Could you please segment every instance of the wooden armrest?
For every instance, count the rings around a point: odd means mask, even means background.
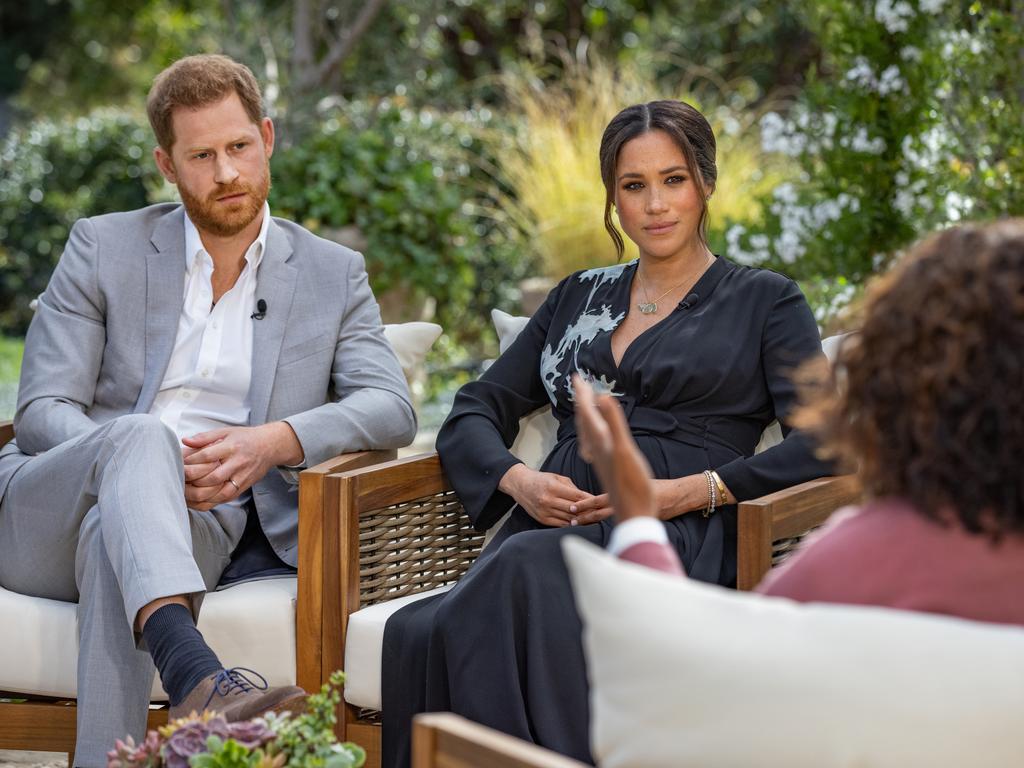
[[[333,648],[324,647],[325,658],[336,650],[335,666],[342,666],[348,615],[368,605],[430,590],[455,581],[471,566],[482,546],[484,533],[475,531],[444,474],[437,453],[429,453],[328,475],[324,490],[328,508],[338,510],[324,519],[325,603],[335,612],[325,624],[334,634]]]
[[[12,421],[0,421],[0,446],[4,445],[14,439],[15,435],[14,427]]]
[[[332,527],[325,519],[333,516],[326,513],[337,508],[337,496],[331,497],[327,479],[334,471],[355,469],[390,460],[397,456],[395,449],[346,453],[331,458],[299,473],[298,515],[299,539],[296,620],[297,637],[304,638],[296,647],[297,683],[309,691],[317,690],[330,673],[340,665],[326,666],[323,660],[323,647],[332,640],[325,627],[331,607],[323,604],[331,582],[337,582],[337,565],[325,567],[325,537]]]
[[[450,713],[417,714],[413,722],[412,768],[461,768],[465,766],[486,766],[490,768],[582,768],[585,764]]]
[[[743,590],[753,589],[771,567],[771,544],[778,539],[796,537],[821,524],[838,508],[858,502],[861,497],[861,488],[855,476],[848,475],[812,480],[738,505],[738,563],[737,588]]]

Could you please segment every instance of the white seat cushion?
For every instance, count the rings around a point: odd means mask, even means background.
[[[206,595],[198,626],[208,643],[225,665],[249,667],[266,677],[270,685],[295,685],[295,616],[296,578],[289,577],[245,583]],[[21,595],[0,588],[0,626],[5,628],[0,634],[0,690],[22,693],[72,698],[77,695],[76,667],[78,654],[76,604]],[[156,677],[152,693],[152,701],[166,701],[167,697]]]
[[[562,544],[583,624],[592,713],[591,746],[601,768],[720,766],[886,768],[1022,765],[1024,734],[1019,722],[1024,705],[1024,629],[882,608],[798,603],[789,600],[727,590],[622,561],[577,537],[567,537]]]
[[[417,601],[446,592],[450,589],[450,585],[425,592],[380,603],[364,608],[349,615],[345,646],[344,668],[346,675],[344,694],[345,701],[354,706],[381,711],[381,678],[384,628],[389,617],[405,606]]]

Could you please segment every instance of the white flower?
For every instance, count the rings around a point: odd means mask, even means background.
[[[949,221],[958,221],[965,216],[969,214],[973,207],[973,201],[957,192],[951,191],[947,193],[944,202],[946,215]]]
[[[881,154],[886,149],[886,142],[880,137],[869,138],[867,130],[864,126],[859,126],[854,134],[848,140],[845,136],[841,142],[842,146],[848,146],[852,151],[869,154]]]
[[[778,152],[787,156],[796,157],[808,149],[808,140],[806,135],[795,130],[793,124],[788,122],[777,113],[769,112],[763,116],[760,122],[762,149],[766,152]]]
[[[939,13],[945,4],[945,0],[919,0],[919,7],[922,12],[934,15]]]
[[[908,189],[899,189],[896,193],[893,199],[893,207],[906,219],[910,219],[914,211],[917,197]]]
[[[910,4],[904,0],[899,0],[895,3],[890,0],[877,0],[874,10],[875,19],[884,25],[889,32],[893,34],[907,31],[908,27],[907,19],[915,14]]]
[[[844,74],[844,79],[864,88],[874,88],[876,83],[875,75],[870,63],[864,56],[858,56],[854,62],[854,66]]]
[[[899,68],[895,65],[890,65],[880,74],[877,86],[877,90],[880,95],[884,96],[890,93],[906,91],[906,82],[902,77]]]
[[[827,137],[832,137],[835,133],[836,128],[838,124],[838,118],[834,112],[826,112],[822,117],[822,121],[823,135]],[[830,140],[828,145],[831,145]]]
[[[798,198],[794,185],[790,183],[784,183],[777,186],[772,194],[775,200],[785,203],[795,203]]]
[[[923,55],[920,49],[909,45],[904,47],[900,51],[900,58],[906,61],[910,61],[917,62],[921,61]]]

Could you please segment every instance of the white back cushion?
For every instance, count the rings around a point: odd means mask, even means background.
[[[706,585],[621,561],[576,537],[567,537],[562,543],[582,621],[591,694],[593,754],[603,768],[701,766],[757,766],[878,768],[992,766],[1020,765],[1024,759],[1024,731],[1018,722],[1024,709],[1024,629],[879,608],[799,603]]]
[[[537,410],[521,419],[519,432],[510,449],[512,453],[532,469],[538,469],[553,447],[556,441],[558,422],[551,413],[550,404],[546,404]],[[529,321],[528,317],[514,316],[494,308],[491,314],[499,340],[499,350],[502,354],[508,349]]]
[[[442,333],[442,327],[434,323],[424,322],[409,322],[397,324],[384,324],[384,334],[394,350],[404,373],[407,379],[411,379],[416,368],[423,363],[425,357],[432,345]]]

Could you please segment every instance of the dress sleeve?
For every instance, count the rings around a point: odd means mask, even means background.
[[[812,313],[801,291],[793,281],[787,280],[771,309],[763,332],[761,348],[765,379],[776,417],[780,422],[784,438],[780,443],[754,456],[737,459],[716,469],[729,490],[740,500],[753,499],[832,472],[831,464],[817,458],[814,453],[814,443],[808,434],[792,428],[788,420],[798,401],[797,389],[792,374],[804,362],[822,354],[818,330]]]
[[[550,403],[540,375],[540,360],[551,320],[566,281],[562,281],[550,294],[512,344],[487,370],[480,378],[461,387],[455,398],[451,412],[439,431],[436,444],[443,468],[476,528],[485,531],[512,507],[514,499],[497,489],[499,481],[513,464],[522,463],[509,450],[518,433],[520,418]]]

